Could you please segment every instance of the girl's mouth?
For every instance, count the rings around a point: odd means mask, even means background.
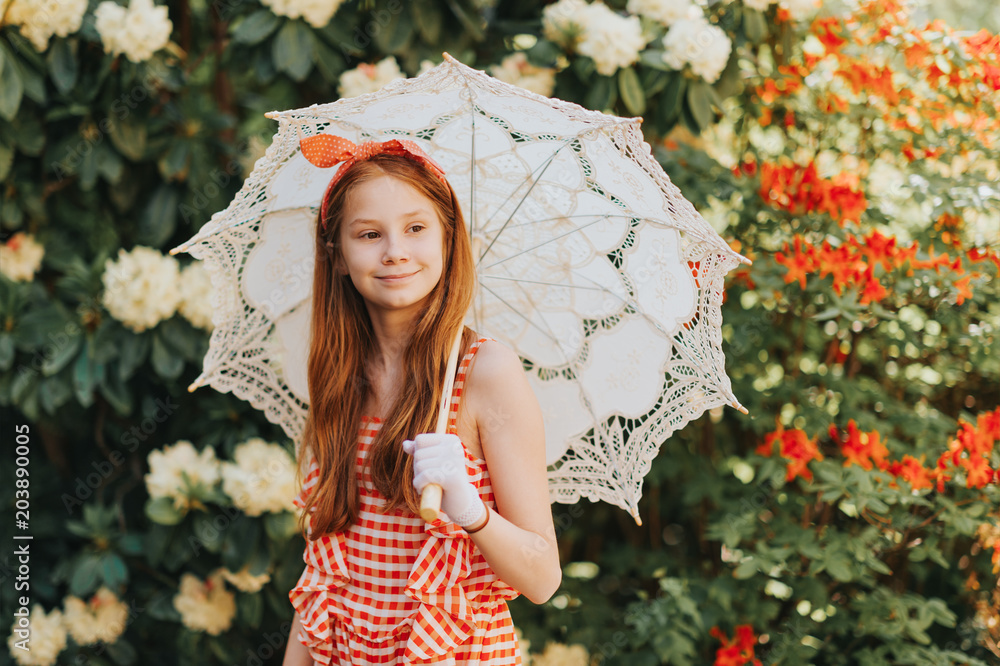
[[[416,270],[415,272],[403,275],[395,276],[384,276],[378,278],[387,281],[392,282],[404,280],[416,274]]]

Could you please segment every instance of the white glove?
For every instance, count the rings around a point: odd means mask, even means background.
[[[414,457],[414,470],[413,484],[418,493],[422,493],[424,487],[430,483],[439,484],[443,490],[441,508],[453,522],[463,527],[469,526],[480,520],[485,510],[484,504],[468,476],[463,446],[459,437],[453,434],[423,433],[418,435],[412,440],[405,440],[402,445],[404,451]]]

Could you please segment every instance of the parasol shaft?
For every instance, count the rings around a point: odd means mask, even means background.
[[[450,398],[454,382],[458,356],[464,325],[459,327],[448,360],[444,387],[442,393],[435,433],[442,434],[446,432],[450,405]],[[440,485],[431,483],[425,486],[421,494],[420,516],[427,522],[431,522],[435,520],[440,509],[442,496],[442,489]]]

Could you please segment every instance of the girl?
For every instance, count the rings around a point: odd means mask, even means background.
[[[515,352],[495,340],[480,336],[462,324],[476,287],[474,261],[462,210],[440,167],[409,140],[356,145],[339,137],[321,135],[302,140],[303,156],[319,166],[341,165],[326,189],[317,224],[311,339],[308,369],[310,408],[298,465],[303,490],[296,499],[306,543],[303,574],[289,595],[295,611],[284,666],[303,664],[521,664],[521,655],[506,601],[522,594],[538,605],[550,598],[562,580],[547,487],[542,413]],[[460,326],[464,351],[452,391],[447,434],[433,434],[449,351]],[[420,492],[429,481],[443,486],[442,510],[431,524],[418,515]]]

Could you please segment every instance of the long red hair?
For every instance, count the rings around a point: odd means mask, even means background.
[[[373,484],[386,499],[385,512],[403,504],[417,514],[420,500],[413,486],[412,458],[402,450],[401,442],[420,433],[434,432],[450,348],[459,328],[463,331],[460,352],[468,349],[477,334],[463,323],[476,289],[475,265],[464,217],[453,189],[423,166],[403,156],[380,154],[352,165],[334,187],[326,210],[321,210],[317,222],[308,377],[310,406],[299,453],[297,486],[303,481],[305,462],[313,453],[320,474],[297,525],[307,539],[306,524],[313,508],[312,538],[345,530],[357,521],[360,503],[355,467],[361,415],[373,386],[369,372],[376,349],[372,324],[364,300],[348,275],[336,272],[343,259],[339,236],[348,197],[358,184],[386,175],[413,186],[433,203],[443,227],[443,274],[411,327],[412,333],[404,353],[399,385],[405,387],[389,410],[370,448],[367,460]]]

